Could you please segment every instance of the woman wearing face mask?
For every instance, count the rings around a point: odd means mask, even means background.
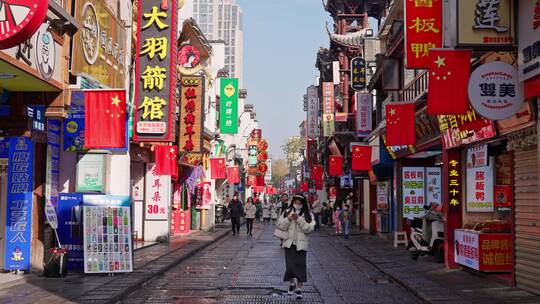
[[[246,222],[247,234],[251,236],[252,236],[253,223],[256,216],[256,207],[254,203],[253,197],[249,197],[246,202],[245,211]]]
[[[285,254],[286,270],[284,276],[284,281],[288,281],[290,284],[288,293],[291,295],[295,293],[297,299],[302,299],[302,295],[301,290],[302,286],[307,280],[306,259],[306,255],[308,247],[308,239],[307,234],[313,231],[315,226],[314,216],[309,212],[309,206],[305,197],[301,194],[297,194],[293,197],[291,206],[280,216],[277,224],[278,228],[288,232],[288,238],[283,241],[282,246],[285,250]]]

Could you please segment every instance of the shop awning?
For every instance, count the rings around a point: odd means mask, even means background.
[[[57,92],[62,91],[62,84],[52,79],[47,82],[41,78],[37,71],[29,66],[21,63],[3,51],[0,51],[0,88],[3,88],[13,92]]]

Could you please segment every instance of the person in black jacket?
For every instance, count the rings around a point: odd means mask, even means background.
[[[242,204],[242,203],[238,198],[238,194],[237,196],[236,192],[228,206],[228,210],[229,209],[232,226],[233,235],[239,234],[240,228],[240,218],[245,215],[244,214],[244,210]]]

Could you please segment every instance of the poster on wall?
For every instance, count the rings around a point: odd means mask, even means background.
[[[77,177],[76,192],[92,192],[103,193],[105,190],[105,154],[84,154],[79,156],[79,159],[77,163]]]
[[[33,196],[34,143],[28,138],[24,137],[9,137],[9,143],[7,195],[5,242],[4,265],[4,270],[9,271],[21,270],[26,271],[30,271],[31,251],[31,239]]]
[[[161,220],[166,221],[169,217],[169,208],[171,197],[170,191],[171,185],[171,175],[157,175],[155,163],[147,163],[146,167],[145,190],[146,188],[145,220]]]
[[[199,209],[210,209],[212,201],[211,198],[211,182],[199,182],[197,186],[196,208]]]
[[[490,156],[489,164],[488,166],[472,168],[467,168],[467,212],[494,212],[494,158]]]
[[[429,206],[432,204],[438,205],[437,206],[436,210],[442,211],[442,169],[439,167],[426,167],[426,205]]]
[[[479,270],[479,234],[462,230],[455,230],[454,234],[455,240],[455,255],[454,255],[456,263],[469,267],[476,270]]]
[[[488,164],[488,146],[489,145],[485,144],[484,145],[480,145],[472,147],[467,149],[467,168],[482,167],[487,166]]]
[[[83,194],[79,193],[60,193],[57,211],[58,219],[58,236],[63,247],[68,250],[68,270],[84,270],[83,230]]]
[[[83,195],[84,258],[84,273],[110,273],[133,272],[131,223],[130,208],[130,200],[128,196],[94,195]]]
[[[425,202],[425,172],[424,167],[403,167],[402,171],[403,195],[403,217],[411,219],[423,216],[425,212],[424,206]]]
[[[377,182],[377,209],[382,210],[387,210],[389,205],[388,202],[388,190],[389,182],[385,181],[386,182]]]

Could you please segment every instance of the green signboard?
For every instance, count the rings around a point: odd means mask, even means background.
[[[222,134],[236,134],[238,131],[238,95],[239,91],[238,86],[238,78],[221,78],[220,92],[220,130]]]

